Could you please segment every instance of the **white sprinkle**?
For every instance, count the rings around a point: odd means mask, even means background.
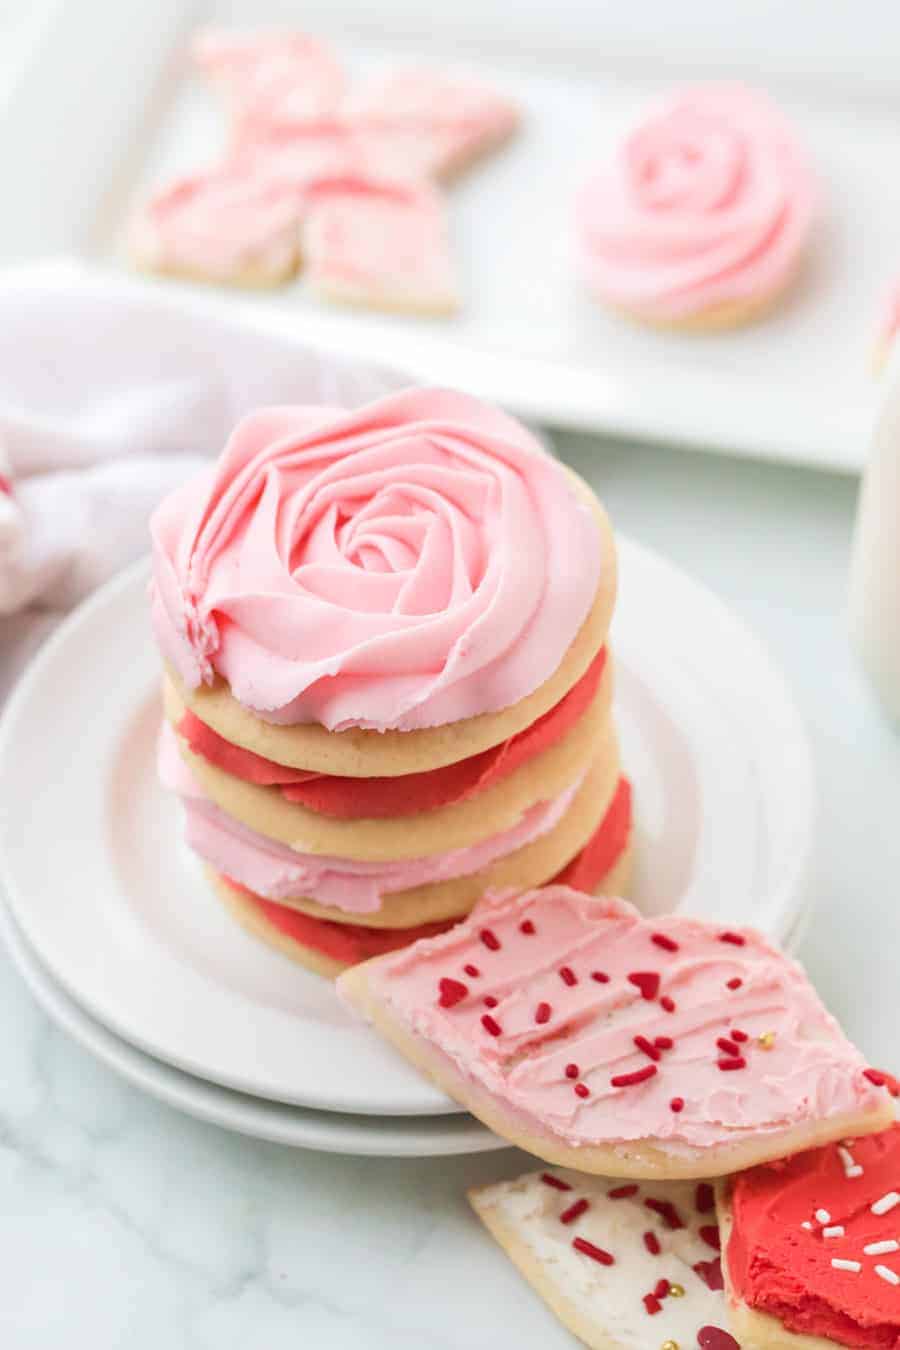
[[[843,1237],[845,1234],[845,1228],[839,1225],[823,1228],[823,1238],[832,1238]]]
[[[853,1179],[863,1175],[864,1170],[861,1165],[856,1164],[846,1170],[846,1177],[849,1179]]]
[[[890,1253],[900,1250],[900,1243],[894,1240],[886,1240],[870,1243],[864,1247],[864,1254],[872,1256]]]
[[[888,1193],[871,1205],[871,1212],[877,1216],[882,1216],[887,1213],[900,1203],[900,1194],[894,1191]]]
[[[854,1160],[848,1149],[846,1147],[839,1145],[837,1150],[845,1170],[845,1172],[854,1165]]]
[[[861,1270],[861,1263],[857,1261],[834,1258],[831,1261],[831,1266],[835,1269],[852,1273],[859,1273]]]
[[[824,1225],[830,1223],[831,1217],[830,1213],[826,1210],[820,1207],[815,1213],[815,1218],[819,1223]]]
[[[895,1286],[900,1284],[900,1276],[893,1270],[880,1264],[875,1266],[875,1273],[887,1282]]]
[[[813,1226],[811,1222],[807,1221],[804,1221],[801,1226],[804,1229],[808,1231],[812,1231]]]

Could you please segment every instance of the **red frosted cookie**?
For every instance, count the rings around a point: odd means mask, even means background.
[[[489,896],[453,931],[354,968],[339,979],[339,989],[415,1064],[499,1134],[547,1161],[602,1175],[669,1178],[718,1176],[816,1144],[883,1128],[893,1118],[888,1093],[868,1079],[865,1061],[821,1003],[801,968],[750,930],[734,931],[678,915],[646,919],[623,900],[594,898],[560,885],[522,894]]]
[[[837,1346],[868,1350],[895,1350],[900,1344],[900,1126],[895,1125],[881,1133],[809,1151],[780,1164],[757,1167],[720,1186],[718,1199],[723,1238],[724,1269],[732,1311],[732,1328],[742,1343],[763,1349],[822,1350]],[[874,1070],[870,1073],[876,1081],[883,1077]]]

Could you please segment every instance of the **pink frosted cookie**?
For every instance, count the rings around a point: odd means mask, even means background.
[[[443,201],[437,192],[427,187],[350,177],[320,182],[311,194],[304,234],[304,250],[311,286],[318,295],[333,301],[383,309],[439,314],[451,313],[459,306]]]
[[[342,977],[338,987],[408,1058],[499,1134],[547,1161],[602,1175],[670,1178],[716,1176],[834,1139],[881,1129],[892,1117],[889,1095],[867,1078],[865,1062],[821,1003],[801,969],[751,930],[732,931],[678,914],[649,920],[621,900],[591,898],[565,887],[551,886],[523,894],[488,897],[452,932],[357,967]]]
[[[446,178],[464,170],[476,159],[500,146],[515,132],[521,119],[518,107],[511,99],[475,81],[428,68],[401,69],[365,86],[359,94],[349,96],[345,115],[364,136],[368,136],[379,165],[386,170]]]
[[[196,33],[192,45],[193,62],[220,91],[240,133],[262,133],[275,128],[293,126],[335,114],[346,90],[345,76],[329,47],[308,35],[280,30],[237,30],[206,28]]]
[[[722,1232],[723,1267],[733,1327],[742,1344],[764,1350],[827,1350],[831,1347],[852,1347],[856,1350],[895,1350],[900,1344],[900,1193],[900,1126],[896,1125],[882,1133],[806,1152],[778,1165],[757,1167],[717,1187]]]
[[[471,1190],[468,1197],[476,1213],[528,1282],[574,1335],[594,1350],[647,1350],[658,1346],[739,1350],[738,1343],[724,1330],[727,1326],[713,1188],[707,1182],[662,1182],[621,1184],[605,1179],[557,1169]]]
[[[293,277],[299,264],[302,194],[289,184],[250,174],[231,165],[183,178],[152,196],[140,209],[131,224],[129,247],[134,263],[147,270],[196,280],[251,286],[267,286],[281,283]]]
[[[583,273],[592,292],[602,301],[637,318],[664,327],[704,330],[739,325],[769,307],[794,277],[809,236],[817,194],[811,165],[776,105],[764,93],[738,85],[713,85],[684,89],[629,134],[613,162],[591,178],[578,200],[578,222]]]

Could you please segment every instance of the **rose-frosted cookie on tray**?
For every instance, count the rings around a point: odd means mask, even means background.
[[[501,1136],[552,1163],[609,1176],[674,1178],[718,1176],[827,1141],[878,1130],[893,1118],[888,1093],[868,1077],[865,1062],[821,1003],[801,968],[751,930],[734,931],[676,914],[646,919],[623,900],[594,898],[559,885],[520,895],[489,896],[453,931],[356,967],[341,977],[338,988],[402,1053]]]
[[[895,1124],[881,1133],[828,1145],[791,1158],[783,1163],[755,1168],[716,1186],[722,1236],[722,1260],[732,1329],[741,1344],[760,1350],[833,1350],[834,1346],[862,1350],[892,1350],[900,1344],[900,1126]],[[871,1077],[878,1083],[883,1076],[872,1069]]]
[[[795,277],[807,246],[818,194],[811,165],[779,108],[764,92],[739,85],[711,84],[679,90],[628,135],[613,161],[592,176],[578,199],[577,214],[582,270],[589,290],[603,303],[653,326],[687,331],[710,331],[742,325],[770,309]]]
[[[647,1350],[651,1347],[716,1350],[740,1350],[727,1330],[713,1187],[705,1182],[624,1183],[557,1168],[474,1189],[468,1195],[475,1212],[524,1277],[567,1328],[592,1350]]]

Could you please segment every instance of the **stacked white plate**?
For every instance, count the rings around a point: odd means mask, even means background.
[[[338,1003],[333,987],[248,936],[221,909],[180,840],[179,808],[156,784],[154,753],[159,716],[158,663],[146,615],[146,564],[140,564],[101,590],[57,631],[15,691],[0,725],[0,861],[8,905],[1,924],[11,955],[47,1014],[108,1065],[149,1092],[196,1116],[269,1140],[342,1152],[409,1155],[462,1153],[500,1147],[502,1143],[419,1076]],[[813,813],[813,770],[802,724],[781,677],[755,639],[713,596],[644,548],[620,538],[621,592],[612,638],[617,672],[616,708],[626,769],[635,785],[638,824],[634,900],[648,911],[683,910],[728,924],[750,923],[788,944],[803,916]]]

